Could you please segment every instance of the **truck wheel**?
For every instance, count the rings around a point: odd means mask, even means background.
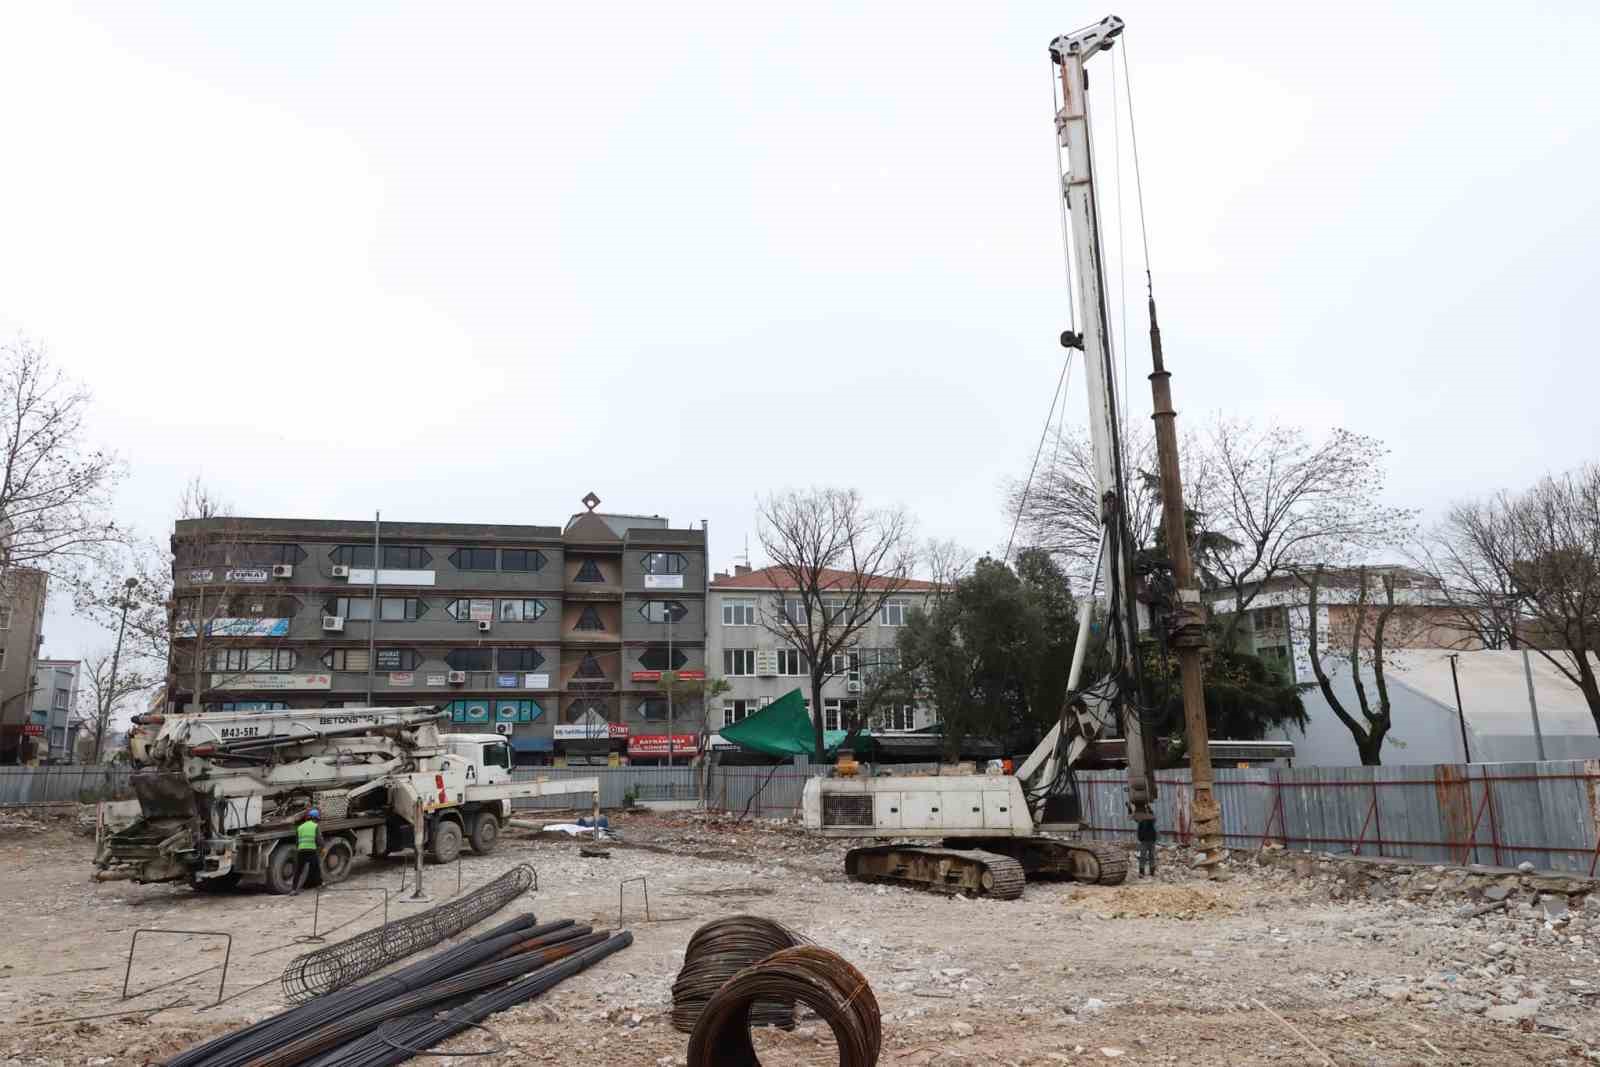
[[[499,818],[491,812],[483,812],[475,820],[470,840],[474,851],[480,854],[487,854],[493,850],[497,842],[500,830]]]
[[[290,893],[294,888],[296,865],[296,847],[293,842],[285,841],[274,847],[269,857],[265,874],[266,887],[273,893],[282,895]]]
[[[463,835],[459,824],[453,821],[441,820],[435,824],[430,850],[432,862],[443,864],[447,864],[455,861],[461,852]]]
[[[321,859],[322,880],[324,885],[332,885],[343,881],[348,877],[353,863],[354,851],[348,842],[341,839],[332,842],[325,849]]]

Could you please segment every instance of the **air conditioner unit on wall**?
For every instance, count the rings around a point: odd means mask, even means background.
[[[331,567],[331,576],[334,578],[341,578],[348,579],[350,574],[350,568],[348,565],[336,564]]]
[[[492,623],[488,620],[479,620],[477,623],[477,628],[479,632],[489,632],[492,628]]]
[[[847,680],[846,685],[846,691],[850,693],[858,693],[862,692],[863,686],[862,682],[858,680]]]
[[[514,731],[514,724],[510,723],[498,723],[494,725],[496,733],[509,737],[513,735]]]
[[[465,684],[467,679],[465,671],[459,671],[453,670],[448,673],[448,682],[451,684]]]
[[[322,618],[322,629],[326,632],[343,632],[345,620],[342,616],[333,615],[324,615]]]
[[[274,564],[272,571],[274,578],[290,578],[293,576],[294,568],[292,564]]]

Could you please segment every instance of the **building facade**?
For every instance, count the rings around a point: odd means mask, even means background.
[[[43,730],[40,757],[53,762],[71,762],[75,760],[74,746],[77,730],[81,661],[39,659],[34,674],[30,721]]]
[[[43,571],[12,567],[0,579],[0,764],[37,763],[44,757],[48,744],[45,725],[33,722],[32,712],[35,662],[42,639],[42,628],[48,582],[47,576]]]
[[[1411,568],[1394,565],[1368,567],[1363,647],[1369,649],[1378,611],[1385,601],[1382,579],[1393,580],[1397,608],[1384,632],[1387,648],[1471,650],[1483,647],[1480,639],[1459,627],[1457,610],[1448,605],[1436,582]],[[1252,652],[1296,682],[1315,681],[1310,658],[1311,620],[1306,586],[1293,575],[1281,575],[1264,584],[1246,586],[1246,595],[1253,595],[1238,631],[1237,646],[1243,651]],[[1319,590],[1316,626],[1320,648],[1325,659],[1338,655],[1341,644],[1346,651],[1359,614],[1360,586],[1356,569],[1345,569],[1325,574]],[[1225,622],[1236,601],[1232,589],[1209,591],[1206,597],[1218,622]]]
[[[496,525],[225,518],[179,521],[174,530],[175,585],[170,703],[221,711],[437,704],[451,711],[452,730],[506,734],[520,763],[588,764],[656,759],[666,737],[666,702],[659,689],[662,672],[676,670],[681,680],[705,676],[706,530],[673,528],[664,517],[600,514],[593,494],[564,526]]]
[[[709,735],[748,716],[793,689],[800,688],[812,715],[809,670],[803,654],[763,626],[762,617],[781,611],[786,591],[784,573],[777,567],[757,569],[737,564],[731,573],[716,573],[710,584],[707,652],[713,673],[719,673],[729,690],[709,703],[706,726]],[[840,729],[855,718],[867,671],[896,663],[898,636],[913,610],[920,608],[936,588],[932,583],[909,579],[883,606],[877,617],[860,632],[854,652],[841,656],[822,690],[824,729]],[[869,726],[878,736],[927,730],[937,725],[938,715],[932,706],[921,701],[882,709]]]

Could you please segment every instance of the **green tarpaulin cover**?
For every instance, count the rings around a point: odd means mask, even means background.
[[[798,687],[742,721],[724,727],[718,732],[722,738],[747,750],[771,756],[785,757],[814,754],[813,724],[807,712],[802,692]],[[848,736],[847,731],[832,730],[824,732],[824,742],[830,756]],[[851,748],[864,753],[871,743],[869,737],[864,730],[854,740]]]

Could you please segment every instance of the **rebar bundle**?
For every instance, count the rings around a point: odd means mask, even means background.
[[[344,988],[354,982],[416,952],[432,946],[491,915],[531,887],[535,877],[532,867],[522,863],[485,885],[428,910],[373,928],[342,942],[301,955],[290,962],[281,976],[282,987],[289,1000],[303,1001]]]
[[[536,997],[565,979],[631,944],[632,934],[624,930],[555,964],[544,966],[521,979],[483,993],[438,1017],[409,1017],[385,1026],[348,1043],[309,1063],[306,1067],[392,1067],[479,1023],[489,1016]]]
[[[726,981],[745,968],[781,950],[805,944],[806,939],[779,923],[758,916],[738,915],[713,921],[701,927],[691,938],[685,951],[685,960],[672,988],[673,1003],[672,1026],[684,1033],[691,1032],[707,1003]],[[765,1000],[753,1006],[750,1015],[750,1025],[775,1026],[787,1029],[794,1026],[794,1001]]]
[[[707,1003],[692,1033],[687,1056],[688,1067],[761,1067],[750,1036],[751,1008],[761,1001],[799,1002],[808,1006],[830,1026],[838,1045],[840,1067],[874,1067],[881,1049],[881,1020],[877,1002],[865,977],[847,961],[825,949],[810,945],[782,950],[733,976]]]
[[[574,926],[571,919],[535,926],[535,915],[526,912],[454,947],[414,963],[374,981],[320,997],[243,1028],[219,1036],[195,1046],[166,1061],[165,1067],[238,1067],[266,1049],[270,1049],[330,1020],[422,987],[459,970],[492,959],[508,947]]]

